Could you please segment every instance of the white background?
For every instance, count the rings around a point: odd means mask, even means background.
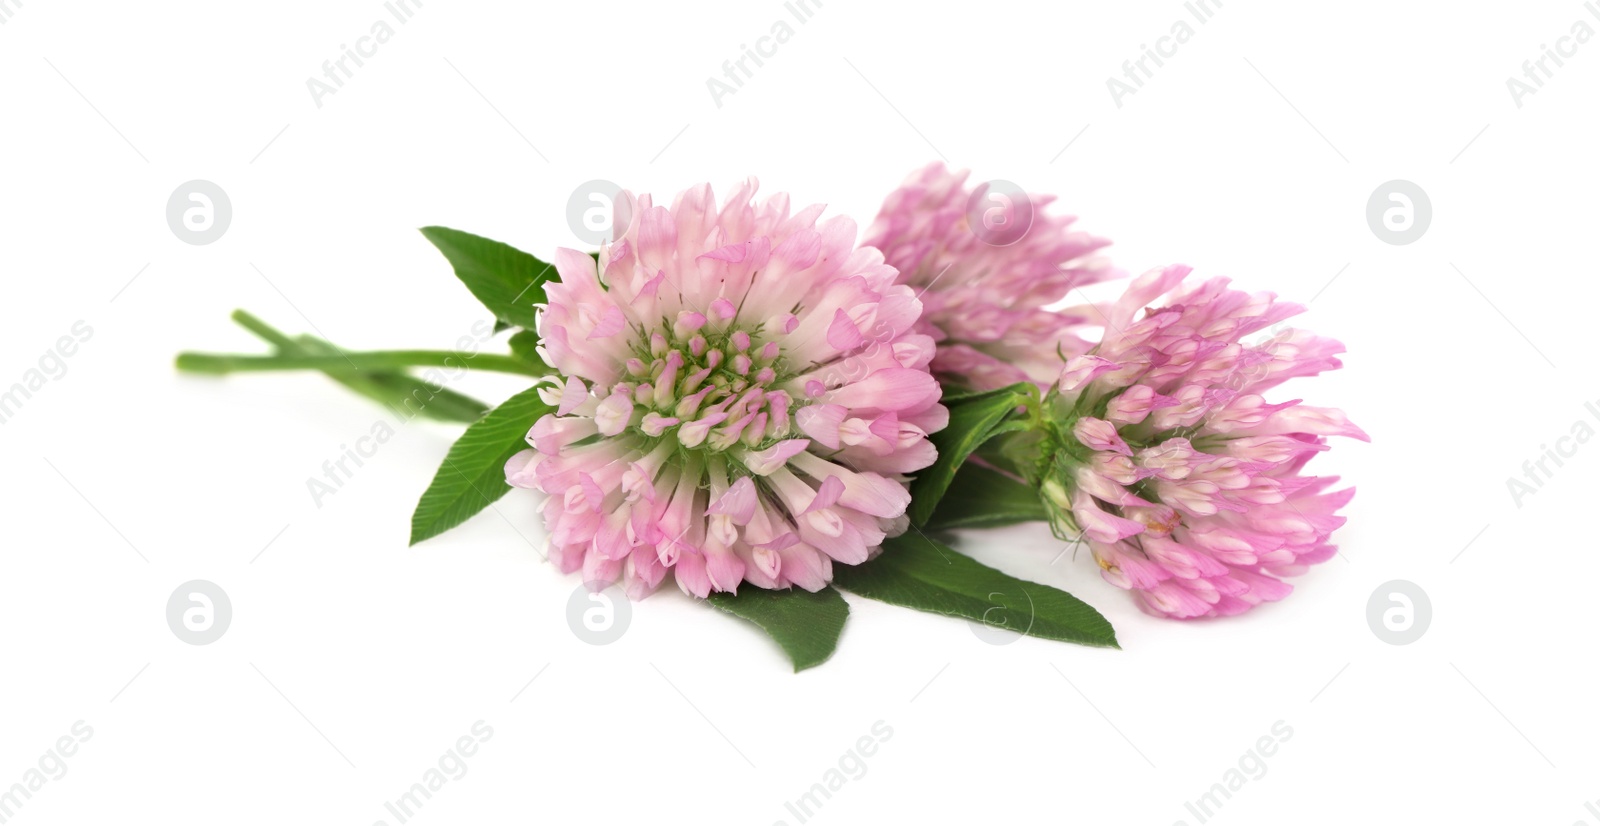
[[[1281,719],[1294,734],[1214,816],[1213,823],[1600,823],[1595,694],[1595,505],[1600,446],[1584,446],[1518,507],[1505,482],[1582,419],[1600,391],[1594,368],[1596,117],[1600,46],[1589,42],[1518,108],[1505,81],[1590,14],[1579,2],[1278,4],[1230,0],[1119,109],[1105,81],[1188,13],[1178,2],[917,4],[830,0],[736,93],[715,106],[705,80],[790,13],[779,2],[523,4],[430,0],[319,109],[305,82],[388,13],[379,2],[24,2],[0,27],[1,388],[19,380],[80,319],[94,335],[0,430],[5,534],[0,562],[0,787],[17,781],[80,719],[95,733],[10,822],[372,823],[479,719],[495,733],[414,819],[416,823],[613,822],[799,823],[787,808],[881,719],[894,733],[811,822],[1200,823],[1187,808]],[[1374,441],[1343,442],[1312,465],[1359,485],[1337,557],[1301,579],[1290,599],[1240,618],[1187,624],[1148,618],[1039,526],[963,536],[958,546],[993,565],[1079,594],[1116,624],[1122,652],[1027,639],[991,646],[963,623],[857,599],[838,654],[799,676],[761,633],[670,591],[638,604],[620,642],[592,648],[569,632],[564,611],[577,581],[542,561],[534,497],[517,493],[447,536],[407,548],[408,515],[457,429],[410,422],[319,509],[305,483],[388,413],[315,375],[177,376],[171,357],[181,349],[266,352],[226,317],[241,306],[292,332],[320,331],[347,348],[450,347],[486,315],[414,228],[443,223],[540,253],[577,245],[564,210],[573,187],[598,177],[662,196],[707,179],[722,192],[743,175],[866,222],[905,173],[935,158],[1060,197],[1132,272],[1176,261],[1311,305],[1301,323],[1347,343],[1346,369],[1287,388],[1311,402],[1344,407]],[[213,580],[232,597],[232,627],[209,647],[179,642],[163,619],[168,594],[190,579]],[[189,246],[166,225],[167,197],[189,179],[216,181],[232,198],[233,225],[216,244]],[[1413,180],[1432,197],[1433,224],[1413,245],[1383,244],[1366,223],[1367,197],[1389,179]],[[1412,646],[1385,645],[1366,625],[1368,596],[1391,579],[1414,581],[1432,597],[1433,624]],[[496,401],[517,390],[516,379],[472,376],[454,387]]]

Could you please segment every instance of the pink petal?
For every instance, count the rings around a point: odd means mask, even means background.
[[[858,327],[842,309],[837,309],[827,331],[827,341],[830,346],[837,350],[844,352],[851,351],[860,346],[865,340]]]
[[[569,376],[564,386],[557,412],[561,416],[569,415],[574,410],[588,400],[589,396],[588,389],[581,380],[574,376]]]
[[[601,318],[587,337],[587,340],[591,340],[611,337],[622,331],[626,326],[626,318],[620,309],[614,305],[607,307],[603,313]]]
[[[919,410],[937,401],[940,394],[939,385],[928,372],[904,368],[890,368],[877,371],[861,380],[837,389],[827,395],[827,402],[851,408],[863,408],[883,410]]]
[[[808,436],[832,450],[838,450],[841,446],[839,429],[847,414],[846,408],[836,404],[822,404],[803,407],[794,413],[795,424]]]
[[[787,464],[792,457],[805,451],[810,444],[810,439],[791,439],[779,442],[763,451],[748,453],[743,460],[746,467],[752,473],[758,476],[767,476]]]
[[[747,525],[752,519],[757,502],[756,489],[750,477],[739,477],[707,511],[712,514],[723,514],[729,516],[738,525]]]
[[[816,495],[806,509],[798,515],[804,516],[818,510],[832,507],[838,501],[845,490],[844,481],[838,476],[828,476],[818,488]]]

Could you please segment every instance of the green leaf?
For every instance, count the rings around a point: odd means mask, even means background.
[[[923,526],[930,531],[963,528],[995,527],[1030,521],[1048,521],[1048,514],[1036,491],[1032,486],[990,468],[969,462],[959,468],[940,503]]]
[[[946,402],[950,412],[949,425],[929,437],[939,454],[934,464],[918,473],[911,487],[912,502],[907,511],[913,525],[923,525],[931,516],[951,483],[956,471],[976,448],[1002,428],[1002,423],[1018,407],[1029,401],[1038,391],[1032,384],[1020,383],[1005,388],[957,397]]]
[[[1096,610],[1064,591],[1011,577],[914,532],[885,541],[883,554],[859,566],[835,566],[835,585],[865,597],[933,613],[959,617],[1035,637],[1095,646],[1118,647],[1111,624]]]
[[[796,672],[819,665],[830,658],[836,648],[849,612],[848,605],[839,593],[829,586],[813,594],[797,587],[784,590],[766,590],[746,584],[737,595],[714,591],[706,601],[723,611],[753,622],[773,638],[790,658]]]
[[[530,387],[514,396],[471,425],[450,448],[441,466],[421,498],[413,514],[410,543],[414,545],[459,525],[500,498],[510,489],[505,480],[504,466],[513,455],[528,447],[524,436],[539,418],[554,409],[541,400],[535,387]]]
[[[457,230],[434,226],[420,230],[448,259],[458,277],[477,298],[504,324],[529,328],[536,326],[534,304],[545,302],[543,284],[555,275],[554,266],[511,246]]]
[[[541,368],[547,367],[538,353],[536,348],[540,341],[538,333],[532,330],[521,330],[508,338],[508,344],[514,356],[528,363]]]

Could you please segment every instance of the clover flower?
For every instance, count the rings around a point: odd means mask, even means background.
[[[856,224],[843,216],[819,222],[820,204],[791,214],[787,195],[754,202],[754,179],[738,187],[719,210],[707,184],[684,191],[669,208],[653,204],[648,195],[620,199],[617,220],[627,230],[597,256],[559,249],[540,325],[542,355],[562,381],[544,395],[556,410],[533,425],[525,449],[506,464],[508,483],[548,494],[542,509],[553,559],[564,572],[579,570],[591,585],[622,581],[635,600],[656,590],[670,569],[680,589],[695,596],[736,591],[742,580],[763,588],[822,589],[831,579],[833,563],[861,564],[885,538],[906,530],[907,476],[935,461],[935,450],[926,437],[949,419],[929,369],[935,342],[915,329],[923,306],[876,249],[856,246]]]
[[[919,330],[934,337],[939,347],[931,368],[942,380],[962,383],[974,389],[991,389],[1026,380],[1047,386],[1060,373],[1064,360],[1087,351],[1091,345],[1078,334],[1082,328],[1098,324],[1098,316],[1088,307],[1054,312],[1044,309],[1068,297],[1074,289],[1122,275],[1094,253],[1110,242],[1071,228],[1076,218],[1043,214],[1052,197],[990,191],[987,186],[965,187],[967,172],[952,173],[938,161],[911,175],[885,202],[863,243],[883,250],[887,263],[900,271],[900,283],[913,286],[925,306]]]
[[[1135,281],[1107,315],[1105,340],[1090,353],[1071,359],[1050,396],[1041,457],[1027,472],[1039,482],[1057,528],[1085,538],[1107,581],[1134,592],[1147,612],[1177,618],[1231,615],[1286,596],[1293,588],[1282,580],[1336,554],[1329,536],[1346,520],[1336,512],[1352,498],[1354,489],[1328,491],[1338,478],[1304,475],[1306,462],[1329,447],[1324,436],[1368,437],[1338,410],[1302,405],[1298,400],[1270,403],[1261,394],[1289,379],[1339,367],[1342,344],[1301,331],[1285,330],[1250,344],[1243,339],[1304,311],[1267,293],[1251,294],[1229,288],[1222,277],[1174,292],[1190,268],[1176,266],[1150,272]],[[1173,290],[1164,306],[1138,311]]]

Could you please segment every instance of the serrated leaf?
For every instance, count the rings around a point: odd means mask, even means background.
[[[554,409],[539,398],[536,387],[530,387],[507,400],[471,425],[451,447],[429,486],[420,499],[413,514],[410,543],[414,545],[456,526],[490,505],[511,489],[505,481],[504,466],[513,455],[528,447],[525,437],[534,422]]]
[[[923,525],[933,513],[949,486],[957,470],[972,452],[995,432],[1015,409],[1026,402],[1036,390],[1032,385],[1021,383],[1004,388],[945,400],[950,413],[949,425],[929,437],[939,454],[934,464],[918,473],[910,488],[912,500],[907,513],[914,525]]]
[[[914,531],[885,541],[883,554],[859,566],[835,566],[833,584],[862,596],[923,611],[962,618],[1030,636],[1093,646],[1118,647],[1111,624],[1095,609],[1062,590],[1005,575]]]
[[[545,302],[543,284],[556,275],[554,266],[508,245],[458,230],[435,226],[422,228],[421,233],[443,253],[464,285],[504,324],[529,328],[535,327],[535,304]]]
[[[961,528],[995,527],[1031,521],[1047,521],[1049,517],[1037,491],[1029,485],[1003,473],[968,461],[959,468],[939,504],[923,527],[931,531]]]
[[[790,659],[796,672],[819,665],[827,660],[835,651],[849,612],[848,605],[836,590],[826,587],[815,593],[796,588],[785,590],[767,590],[745,584],[737,595],[714,591],[707,600],[708,604],[754,623],[775,640]]]

